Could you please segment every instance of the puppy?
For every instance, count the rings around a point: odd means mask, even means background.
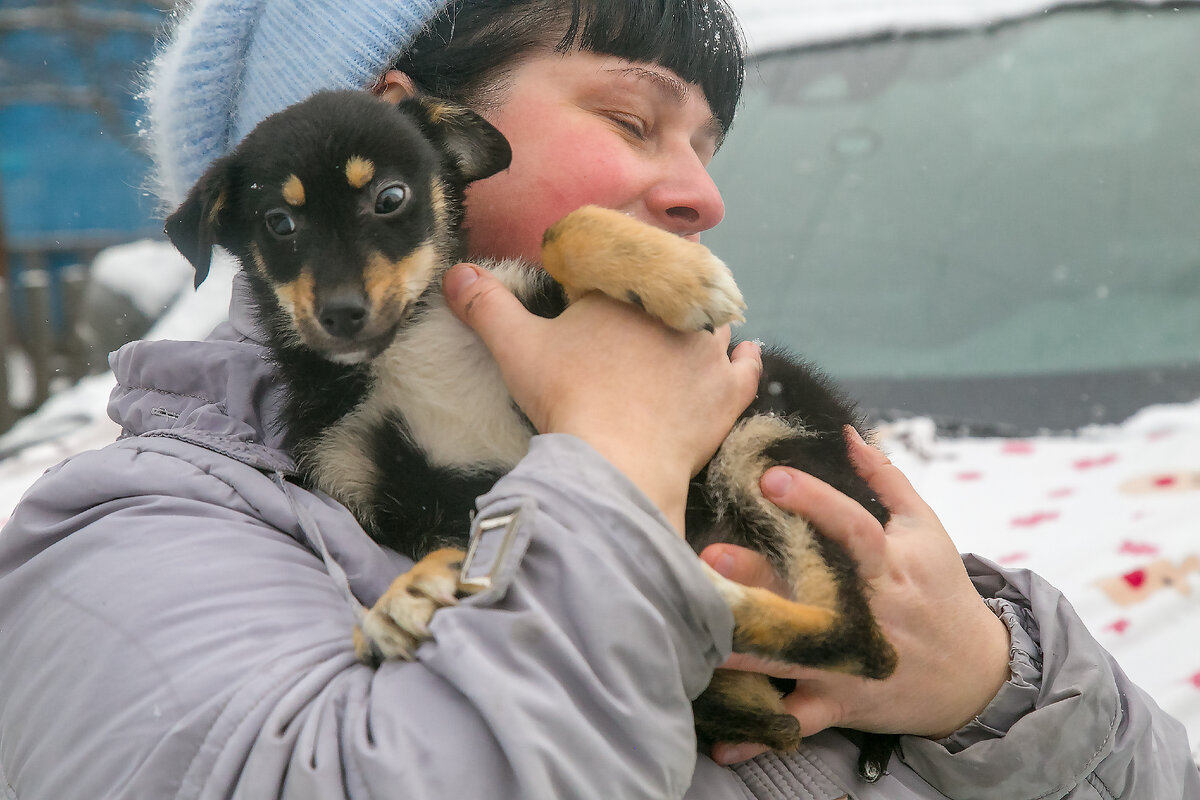
[[[440,293],[441,274],[459,259],[464,190],[468,184],[507,168],[511,153],[499,131],[466,108],[424,97],[390,105],[359,92],[326,92],[266,119],[230,154],[213,164],[166,223],[166,234],[196,269],[196,286],[207,276],[214,243],[231,251],[243,266],[267,343],[285,384],[282,418],[302,481],[344,503],[376,541],[422,560],[392,585],[355,632],[356,649],[363,661],[411,657],[432,612],[468,592],[457,577],[465,544],[473,502],[524,455],[534,429],[508,395],[498,369],[481,342],[449,312]],[[770,465],[787,464],[823,478],[886,522],[889,513],[853,469],[843,439],[843,426],[860,424],[851,406],[818,373],[778,351],[766,351],[759,396],[690,488],[687,537],[697,551],[714,542],[731,542],[763,552],[791,585],[795,602],[709,574],[735,616],[734,649],[772,660],[838,670],[878,680],[892,674],[897,658],[870,613],[856,566],[840,546],[762,498],[757,480]],[[676,329],[699,331],[742,319],[743,300],[726,267],[704,247],[607,210],[589,207],[570,214],[546,232],[542,269],[510,260],[488,266],[535,314],[555,316],[573,299],[593,290],[632,303]],[[754,741],[785,751],[798,745],[802,732],[765,676],[721,670],[694,706],[700,741]],[[881,772],[893,740],[870,738],[859,767],[871,778]]]

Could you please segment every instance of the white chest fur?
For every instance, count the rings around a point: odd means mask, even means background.
[[[326,432],[317,448],[314,475],[319,485],[350,506],[364,512],[379,479],[371,454],[373,433],[390,417],[401,415],[414,443],[424,451],[431,465],[470,472],[482,469],[508,471],[525,455],[532,432],[513,404],[498,367],[480,339],[448,310],[441,295],[434,295],[419,320],[414,320],[372,365],[376,383],[361,405]],[[519,295],[529,282],[529,268],[516,262],[501,262],[492,270]]]

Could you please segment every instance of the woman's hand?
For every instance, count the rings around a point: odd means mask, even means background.
[[[740,414],[754,398],[761,369],[761,355],[756,345],[744,343],[728,356],[729,326],[710,332],[685,333],[669,329],[636,308],[596,294],[586,295],[554,320],[533,316],[492,274],[465,263],[449,270],[442,285],[452,310],[479,335],[499,365],[512,396],[540,433],[570,433],[585,440],[639,486],[682,533],[688,482],[713,455]]]
[[[935,514],[919,497],[902,473],[878,450],[864,443],[850,428],[846,435],[854,465],[893,513],[886,530],[856,502],[816,478],[789,468],[773,467],[760,480],[764,494],[782,508],[800,514],[848,549],[869,587],[871,608],[883,631],[900,656],[896,672],[884,681],[873,681],[820,670],[771,664],[736,654],[724,665],[798,680],[796,690],[784,699],[786,708],[798,719],[806,736],[829,727],[845,727],[874,732],[911,734],[935,738],[947,736],[981,713],[1009,676],[1009,639],[1006,626],[984,604],[967,575],[960,556]],[[719,572],[741,583],[767,587],[786,595],[787,589],[762,556],[744,548],[717,544],[707,548],[701,556]],[[721,764],[735,763],[765,751],[765,746],[718,744],[712,755]]]

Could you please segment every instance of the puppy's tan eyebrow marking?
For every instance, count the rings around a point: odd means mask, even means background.
[[[345,173],[349,184],[356,189],[361,189],[374,178],[375,166],[373,162],[358,156],[353,156],[346,162]]]
[[[296,175],[292,174],[288,178],[284,183],[282,189],[282,195],[285,201],[290,205],[294,207],[299,207],[305,204],[306,198],[304,185]]]

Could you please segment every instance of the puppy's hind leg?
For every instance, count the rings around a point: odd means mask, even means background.
[[[706,749],[719,742],[736,743],[751,742],[764,744],[781,752],[793,751],[801,743],[802,733],[798,720],[785,710],[780,693],[764,674],[726,669],[717,669],[707,689],[692,703],[696,732],[700,745]]]
[[[895,669],[896,655],[873,618],[855,563],[839,544],[818,534],[804,518],[785,512],[763,497],[757,480],[773,464],[767,453],[789,439],[805,439],[815,435],[796,423],[773,415],[753,415],[739,422],[708,466],[706,496],[715,510],[717,539],[749,546],[767,555],[789,582],[794,602],[771,594],[717,587],[732,608],[736,619],[735,651],[753,653],[769,660],[837,670],[874,679],[886,678]],[[825,614],[820,625],[805,624],[803,620],[815,620],[817,611]]]
[[[705,247],[610,209],[588,206],[571,213],[545,231],[542,253],[543,268],[561,285],[572,302],[588,292],[597,290],[619,301],[633,303],[675,329],[690,331],[714,328],[732,322],[744,322],[745,303],[726,265]]]

